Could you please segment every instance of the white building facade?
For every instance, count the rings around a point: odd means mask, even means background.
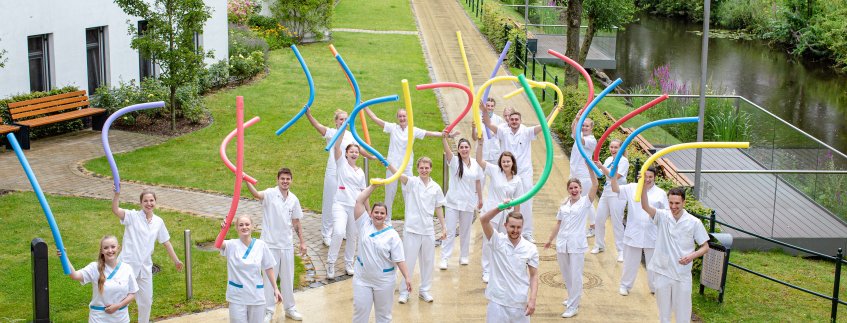
[[[13,1],[0,0],[0,51],[5,50],[5,68],[0,69],[0,99],[16,94],[47,90],[72,85],[93,93],[97,87],[107,84],[117,84],[121,81],[139,80],[143,76],[155,76],[155,67],[130,46],[132,37],[128,32],[130,24],[142,30],[147,26],[145,21],[126,14],[111,0],[47,0]],[[227,0],[203,0],[211,10],[211,18],[206,21],[202,34],[196,36],[195,42],[206,51],[213,51],[214,58],[206,58],[206,65],[228,58]]]

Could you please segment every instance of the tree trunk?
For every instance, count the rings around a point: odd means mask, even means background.
[[[596,26],[593,18],[589,14],[588,19],[587,30],[585,35],[579,52],[579,56],[577,60],[581,65],[584,65],[590,48],[593,41],[593,38],[596,32]]]
[[[566,14],[566,23],[567,27],[566,38],[566,50],[565,55],[571,58],[577,58],[580,53],[579,34],[582,12],[582,0],[568,0],[568,4]],[[566,68],[565,81],[565,85],[577,87],[579,75],[577,70],[573,68]]]

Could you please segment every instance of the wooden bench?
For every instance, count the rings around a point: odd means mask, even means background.
[[[1,119],[0,122],[0,143],[5,143],[6,148],[11,149],[11,144],[5,139],[5,135],[9,133],[16,133],[20,128],[21,127],[11,125],[3,124]]]
[[[30,128],[38,127],[81,118],[92,117],[92,129],[100,131],[107,117],[106,109],[90,107],[86,91],[83,90],[23,101],[13,102],[8,105],[13,125],[20,127],[18,138],[21,148],[30,149]]]

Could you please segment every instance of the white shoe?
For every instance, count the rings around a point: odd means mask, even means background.
[[[398,303],[402,304],[406,304],[407,303],[409,299],[409,295],[405,293],[401,293],[398,299]]]
[[[266,311],[265,314],[263,321],[265,323],[270,323],[273,321],[273,317],[274,313],[269,311]]]
[[[482,278],[483,282],[487,284],[489,281],[489,275],[486,271],[484,274],[483,272]]]
[[[430,303],[432,303],[434,300],[432,296],[427,292],[420,292],[419,294],[419,298],[425,302]]]
[[[628,296],[629,294],[627,289],[623,287],[622,286],[619,290],[619,294],[623,296]]]
[[[345,268],[346,274],[351,276],[355,274],[354,273],[353,263],[346,263]]]
[[[560,316],[564,318],[569,318],[574,316],[577,314],[578,310],[579,309],[568,309]]]
[[[523,235],[524,239],[528,241],[529,242],[534,244],[536,241],[534,239],[533,235],[530,233]]]
[[[469,259],[466,257],[461,257],[460,260],[460,265],[468,265],[469,263]]]
[[[621,254],[618,254],[617,261],[618,262],[622,263],[624,260],[622,252]]]
[[[592,254],[597,254],[602,252],[605,250],[602,248],[598,248],[597,247],[593,248],[590,252]]]
[[[333,264],[329,264],[329,268],[328,266],[326,270],[327,274],[327,279],[334,279],[335,277],[335,269]]]
[[[323,244],[327,247],[329,247],[331,243],[331,239],[327,237],[324,237],[323,240]]]
[[[447,259],[442,259],[439,266],[440,270],[447,270],[448,264],[448,263]]]
[[[295,321],[302,321],[303,318],[301,314],[294,308],[291,308],[285,311],[285,316]]]
[[[589,228],[587,232],[586,237],[591,238],[589,237],[594,237],[595,235],[594,230],[593,228]]]

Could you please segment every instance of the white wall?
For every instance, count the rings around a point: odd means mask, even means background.
[[[51,77],[53,88],[71,85],[87,90],[88,82],[85,43],[85,29],[95,27],[106,26],[106,46],[107,82],[117,84],[120,80],[127,81],[139,78],[139,53],[130,47],[131,37],[128,33],[128,21],[136,26],[139,18],[126,15],[112,0],[46,0],[14,1],[0,0],[0,49],[7,49],[7,60],[5,68],[0,69],[0,99],[16,93],[29,93],[29,67],[27,38],[34,35],[52,34],[50,47]],[[216,58],[206,60],[207,65],[228,57],[228,40],[226,0],[203,0],[212,9],[212,17],[206,22],[202,43],[205,50],[212,50]]]

